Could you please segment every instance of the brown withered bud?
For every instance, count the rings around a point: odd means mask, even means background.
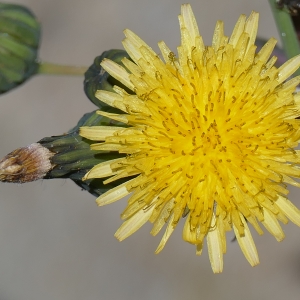
[[[17,149],[4,157],[0,162],[0,181],[19,183],[23,183],[41,179],[50,179],[69,178],[83,189],[98,197],[102,194],[122,183],[122,179],[113,183],[103,185],[103,180],[98,178],[84,181],[82,179],[87,172],[96,165],[102,162],[123,157],[123,154],[98,150],[91,150],[91,142],[79,135],[79,129],[83,126],[118,126],[122,125],[118,123],[98,114],[96,110],[92,112],[87,113],[79,120],[78,124],[67,133],[49,137],[45,137],[36,143],[31,144],[30,146]]]
[[[13,151],[0,160],[0,181],[7,182],[19,183],[23,183],[41,179],[54,167],[51,163],[50,159],[54,154],[42,145],[38,143],[34,143],[26,147],[19,148]]]

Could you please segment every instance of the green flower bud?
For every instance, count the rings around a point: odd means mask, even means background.
[[[121,61],[125,57],[129,59],[130,58],[126,51],[122,50],[113,49],[104,52],[99,56],[96,57],[93,64],[88,69],[85,74],[84,86],[84,90],[88,98],[97,106],[101,108],[107,105],[96,98],[95,94],[97,90],[102,90],[113,91],[113,86],[117,85],[125,89],[129,93],[133,92],[129,90],[118,81],[107,73],[100,65],[101,61],[105,58],[109,59],[125,67]]]
[[[40,38],[40,25],[31,11],[30,11],[24,6],[12,4],[2,4],[0,6],[0,93],[6,92],[22,83],[34,74],[36,73],[38,66],[37,59],[37,55]]]

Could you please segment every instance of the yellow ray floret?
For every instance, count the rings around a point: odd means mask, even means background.
[[[132,91],[134,96],[119,87],[114,87],[115,93],[100,90],[95,94],[101,101],[121,110],[124,114],[98,113],[102,115],[126,124],[126,128],[101,126],[81,129],[81,135],[98,143],[91,144],[93,149],[123,153],[125,157],[101,163],[85,175],[84,179],[109,177],[104,183],[128,177],[128,181],[101,195],[97,200],[98,205],[104,205],[118,200],[130,194],[127,207],[120,217],[125,221],[115,234],[118,239],[123,240],[149,221],[153,223],[152,235],[157,235],[166,223],[166,229],[156,252],[161,251],[180,220],[184,217],[183,240],[196,245],[197,254],[201,254],[204,241],[206,237],[211,265],[214,272],[223,272],[223,255],[226,251],[226,232],[233,230],[243,253],[253,267],[259,263],[257,251],[249,228],[250,224],[258,233],[262,235],[261,223],[279,242],[285,237],[279,222],[286,223],[290,220],[300,227],[300,211],[285,197],[288,193],[286,183],[299,187],[300,167],[300,153],[293,148],[298,146],[300,135],[300,95],[294,91],[300,81],[300,77],[285,81],[300,67],[300,56],[293,58],[279,68],[275,68],[276,57],[270,57],[276,42],[272,37],[257,54],[255,43],[258,25],[258,13],[252,12],[249,18],[243,15],[239,19],[230,37],[225,36],[222,21],[217,22],[211,46],[205,47],[190,5],[184,4],[179,18],[181,39],[177,57],[163,42],[158,43],[163,60],[149,46],[130,30],[126,30],[123,45],[133,61],[124,58],[123,62],[129,72],[112,61],[104,60],[101,64],[104,69]]]

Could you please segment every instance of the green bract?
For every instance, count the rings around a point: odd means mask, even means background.
[[[81,118],[76,126],[67,133],[59,136],[46,137],[39,141],[39,144],[54,153],[50,160],[54,168],[47,173],[45,177],[47,179],[64,178],[69,178],[82,188],[96,196],[100,195],[119,184],[123,182],[123,180],[109,184],[104,185],[102,179],[95,179],[83,181],[82,178],[90,169],[99,163],[124,156],[123,154],[116,153],[108,151],[95,151],[90,149],[91,141],[84,138],[79,135],[79,128],[82,126],[121,126],[122,124],[111,120],[98,114],[94,111],[86,114]],[[117,110],[109,108],[108,111],[113,113],[117,113]]]

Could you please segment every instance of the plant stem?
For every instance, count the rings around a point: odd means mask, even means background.
[[[50,63],[46,62],[40,62],[37,74],[41,74],[60,75],[67,75],[82,76],[87,71],[88,67],[78,66],[71,66],[55,64]]]
[[[276,3],[276,0],[269,0],[269,1],[273,14],[280,36],[283,46],[284,51],[288,59],[289,59],[299,54],[300,54],[300,47],[298,38],[292,20],[291,16],[286,9],[279,9]],[[298,71],[293,75],[295,76],[300,74],[299,68]]]

